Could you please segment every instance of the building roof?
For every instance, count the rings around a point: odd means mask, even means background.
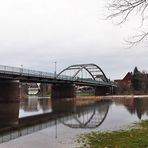
[[[132,77],[132,72],[128,72],[122,80],[125,81],[131,81]]]

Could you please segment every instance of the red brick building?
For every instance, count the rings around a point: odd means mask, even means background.
[[[115,84],[118,84],[116,85],[123,88],[127,88],[131,87],[132,73],[133,72],[128,72],[123,79],[120,79],[114,80]]]

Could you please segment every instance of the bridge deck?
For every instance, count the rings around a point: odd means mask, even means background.
[[[0,65],[0,80],[20,80],[22,82],[35,82],[42,83],[40,82],[47,83],[71,83],[80,85],[95,86],[116,86],[113,83],[109,82],[98,81],[91,79],[82,78],[76,77],[74,78],[70,76],[62,75],[58,76],[52,73],[40,71],[33,70],[21,68]]]

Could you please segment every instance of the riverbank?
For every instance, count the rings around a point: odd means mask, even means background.
[[[116,99],[129,99],[133,98],[131,99],[138,98],[143,98],[148,99],[148,95],[109,95],[105,96],[78,96],[77,95],[76,100],[81,100],[79,101],[83,100],[81,101],[86,100],[101,100],[104,99],[102,100],[107,99],[113,100]]]
[[[81,142],[82,147],[89,148],[125,148],[123,147],[129,148],[133,147],[134,148],[148,148],[148,120],[144,120],[146,121],[140,121],[142,122],[138,123],[126,130],[122,130],[109,132],[92,132],[88,134],[85,134],[81,135],[79,140],[78,141],[80,144]]]

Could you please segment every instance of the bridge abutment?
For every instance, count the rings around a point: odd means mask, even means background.
[[[20,84],[19,80],[9,80],[5,81],[0,81],[0,101],[5,102],[15,102],[20,100]]]
[[[76,90],[74,85],[72,84],[54,84],[52,85],[51,98],[53,98],[57,99],[62,98],[69,98],[76,97]]]

